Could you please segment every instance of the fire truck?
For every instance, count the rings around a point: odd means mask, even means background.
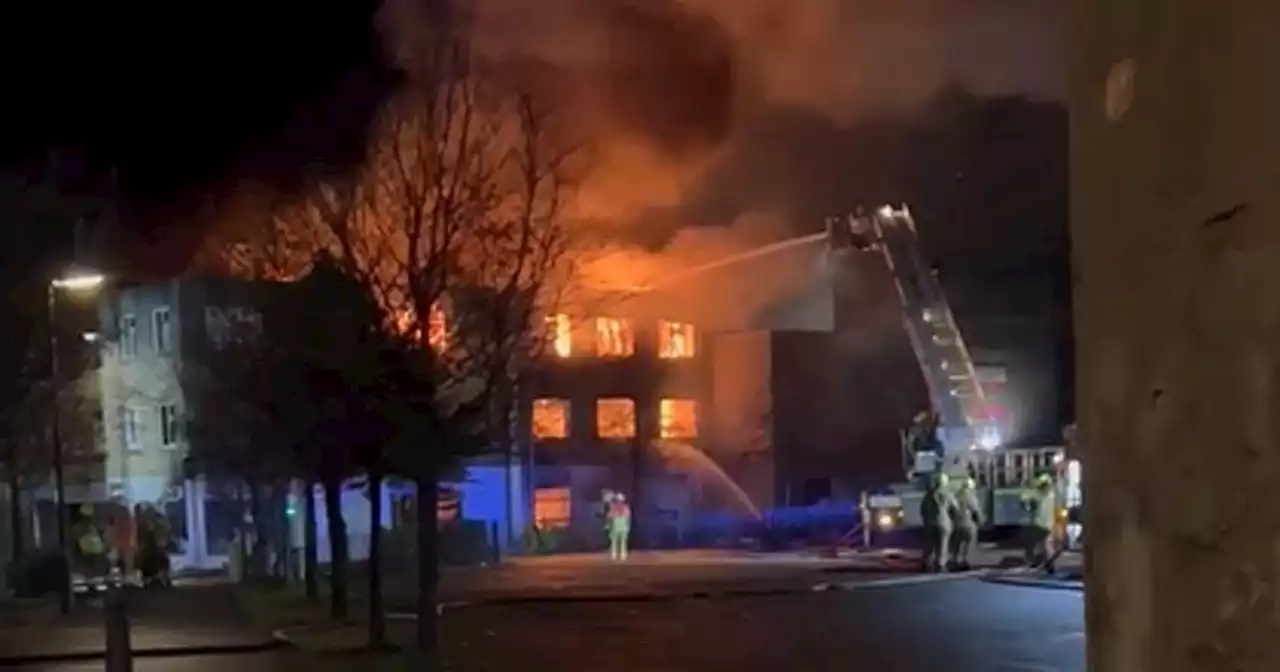
[[[891,274],[901,303],[904,326],[925,381],[932,408],[917,415],[912,425],[902,432],[905,481],[864,499],[864,519],[882,527],[918,527],[920,506],[926,481],[939,471],[955,478],[973,477],[977,483],[981,500],[987,503],[989,527],[1013,527],[1023,523],[1022,493],[1037,473],[1050,470],[1058,476],[1059,500],[1068,507],[1080,506],[1079,461],[1068,459],[1064,445],[1024,448],[1006,448],[1002,433],[936,273],[920,251],[915,223],[908,209],[885,206],[873,211],[827,221],[832,254],[879,254]],[[1061,516],[1065,528],[1068,520],[1065,506]]]

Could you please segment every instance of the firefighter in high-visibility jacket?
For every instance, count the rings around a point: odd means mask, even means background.
[[[607,528],[610,545],[610,559],[620,561],[628,559],[629,554],[629,538],[632,514],[630,506],[622,493],[614,493],[607,515]]]
[[[959,481],[955,496],[956,505],[953,536],[955,545],[954,566],[957,570],[966,571],[971,570],[971,555],[973,547],[977,544],[980,529],[985,520],[977,493],[975,480],[969,476]]]
[[[1047,473],[1037,475],[1031,486],[1023,494],[1022,501],[1027,517],[1023,530],[1025,558],[1030,566],[1042,566],[1052,572],[1051,562],[1054,556],[1053,541],[1057,508],[1053,477]]]
[[[924,571],[929,572],[943,572],[947,571],[950,542],[953,529],[952,517],[956,507],[954,498],[950,491],[947,474],[938,473],[932,478],[921,502],[921,517],[925,534]]]

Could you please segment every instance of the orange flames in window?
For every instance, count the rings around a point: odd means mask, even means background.
[[[692,358],[696,353],[696,332],[692,324],[678,322],[662,321],[660,325],[659,338],[659,357],[666,359]]]
[[[437,303],[432,305],[428,317],[426,328],[426,341],[428,345],[437,351],[442,351],[447,347],[449,338],[447,316],[443,308]],[[422,342],[422,326],[417,320],[413,310],[409,308],[402,308],[394,311],[392,319],[394,328],[398,333],[410,336],[414,341]]]
[[[597,340],[597,354],[602,357],[627,357],[635,354],[635,342],[634,333],[629,320],[616,318],[597,318],[596,322]]]
[[[697,436],[697,404],[695,400],[681,399],[661,399],[659,406],[659,433],[661,438],[674,439],[682,439],[693,438]]]
[[[572,355],[572,324],[568,315],[561,313],[546,317],[547,335],[551,351],[554,355],[564,358]]]

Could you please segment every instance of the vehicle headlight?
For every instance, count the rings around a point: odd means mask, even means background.
[[[884,512],[877,515],[877,523],[880,528],[885,529],[892,528],[896,523],[896,519],[891,513]]]

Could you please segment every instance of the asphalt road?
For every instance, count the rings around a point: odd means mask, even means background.
[[[836,593],[653,602],[517,605],[463,609],[448,615],[444,626],[449,668],[458,672],[525,670],[532,672],[691,672],[840,671],[871,669],[892,672],[1080,672],[1085,668],[1082,599],[1076,592],[995,585],[967,580],[943,583],[868,588]],[[347,656],[323,661],[303,661],[293,653],[138,660],[135,670],[271,672],[338,669],[402,669],[392,661],[368,662]],[[102,670],[101,662],[36,668],[50,672]]]
[[[802,670],[813,672],[869,669],[903,672],[1079,672],[1084,669],[1083,607],[1080,593],[995,585],[971,580],[921,585],[871,588],[839,593],[663,603],[556,605],[493,608],[459,613],[445,626],[453,651],[470,651],[473,664],[458,669],[502,669],[523,659],[526,669],[564,672],[595,671],[605,659],[616,672],[696,671],[707,672]]]

